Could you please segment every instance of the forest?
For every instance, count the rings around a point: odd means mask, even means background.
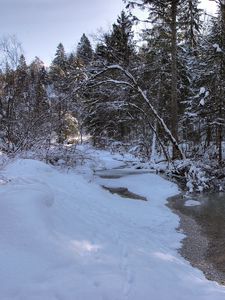
[[[213,188],[219,190],[225,189],[225,27],[225,0],[217,0],[218,11],[215,16],[209,15],[199,8],[199,0],[139,0],[135,1],[125,0],[126,9],[122,11],[109,30],[99,35],[94,46],[84,32],[75,50],[70,53],[66,52],[62,43],[58,44],[54,58],[47,68],[38,56],[28,65],[20,43],[16,36],[8,36],[0,38],[1,69],[0,74],[0,151],[11,157],[27,152],[50,154],[51,146],[62,150],[61,155],[67,155],[69,145],[75,148],[77,144],[86,142],[88,136],[94,147],[130,153],[157,168],[157,162],[167,161],[167,173],[181,180],[185,179],[187,188],[191,191],[200,191]],[[134,14],[137,9],[145,11],[145,19],[141,20]],[[140,30],[136,27],[144,23]]]
[[[79,27],[79,37],[72,51],[67,50],[66,39],[56,43],[51,61],[47,66],[39,56],[30,60],[18,35],[0,35],[0,300],[225,300],[225,294],[225,98],[225,0],[205,0],[209,6],[213,3],[217,5],[217,12],[211,14],[201,9],[204,0],[121,0],[123,7],[108,29],[98,31],[92,35],[85,31],[80,21],[95,23],[94,8],[98,11],[106,4],[111,9],[116,7],[116,0],[75,1],[71,0],[9,0],[2,4],[0,13],[5,14],[14,25],[20,23],[22,32],[29,24],[32,34],[37,24],[43,40],[28,36],[28,45],[37,42],[44,46],[44,54],[52,46],[50,32],[55,31],[58,40],[62,20],[72,43],[76,35],[72,36],[69,18]],[[46,27],[48,44],[44,43],[44,35],[40,28]]]

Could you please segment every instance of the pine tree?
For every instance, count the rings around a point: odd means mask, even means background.
[[[148,68],[143,70],[146,75],[150,77],[150,84],[146,83],[151,92],[152,97],[159,100],[156,106],[166,122],[176,140],[182,139],[186,129],[178,130],[180,122],[185,125],[183,121],[184,105],[193,93],[191,86],[192,67],[191,63],[196,55],[199,32],[201,25],[200,17],[202,12],[198,7],[199,1],[195,0],[169,0],[165,1],[157,0],[144,0],[137,2],[126,0],[128,9],[137,6],[148,11],[148,20],[151,24],[150,28],[144,31],[144,39],[148,42],[144,50]],[[173,159],[179,155],[175,146],[173,149]],[[155,70],[155,81],[153,73],[147,70]]]
[[[68,60],[65,51],[64,47],[61,42],[57,48],[55,56],[50,67],[49,77],[51,84],[52,94],[51,98],[52,102],[53,115],[55,116],[55,130],[57,134],[59,143],[63,143],[66,137],[65,136],[63,128],[65,127],[65,117],[68,110],[68,100],[66,96],[68,92],[67,79],[68,64]]]
[[[16,131],[17,138],[18,140],[17,147],[19,147],[24,143],[26,143],[25,138],[26,140],[26,134],[28,130],[30,119],[31,121],[32,106],[30,101],[29,86],[29,72],[25,57],[21,55],[18,66],[16,70],[15,76],[15,92],[16,110],[15,108],[16,116],[16,122],[17,126]]]
[[[73,126],[69,127],[76,131],[77,131],[80,136],[80,142],[82,143],[83,139],[84,129],[84,120],[85,116],[84,101],[84,96],[76,92],[76,91],[80,84],[84,82],[87,77],[87,74],[88,70],[87,66],[84,66],[81,60],[82,59],[77,58],[73,53],[71,53],[68,59],[68,65],[67,86],[69,87],[68,96],[70,100],[69,107],[70,117],[71,121],[73,118],[76,122],[76,125],[74,122]],[[71,134],[75,133],[70,130]]]
[[[171,67],[170,44],[170,32],[169,28],[166,23],[162,20],[158,21],[152,27],[143,31],[142,36],[144,42],[145,42],[140,51],[141,65],[138,76],[142,80],[143,84],[143,88],[146,90],[146,94],[152,99],[152,102],[158,113],[163,117],[167,124],[169,124],[168,112],[170,104],[169,100],[171,96]],[[150,113],[149,117],[152,118],[152,123],[158,133],[159,129],[155,120]]]
[[[178,54],[177,50],[178,40],[178,29],[177,22],[180,0],[169,0],[165,1],[157,0],[143,0],[136,4],[141,8],[149,10],[149,19],[153,24],[158,23],[164,24],[168,29],[167,35],[169,36],[168,42],[169,46],[169,54],[171,58],[170,71],[170,82],[171,90],[169,103],[170,107],[168,113],[169,123],[171,132],[175,139],[178,140],[178,101],[179,103],[178,94],[178,69],[177,62]],[[173,158],[177,158],[179,154],[174,146],[173,149]],[[132,1],[125,1],[128,2],[127,7],[131,7],[136,3]]]
[[[54,87],[61,91],[63,91],[65,88],[65,84],[64,84],[67,73],[68,64],[67,59],[67,58],[64,47],[61,42],[57,48],[55,55],[55,57],[52,62],[50,66],[49,76],[52,83],[53,83]]]
[[[202,16],[203,10],[199,8],[200,1],[196,0],[185,0],[181,2],[179,7],[178,22],[179,31],[178,36],[178,68],[182,67],[182,76],[183,80],[182,85],[178,85],[183,113],[180,122],[181,128],[183,128],[182,132],[183,137],[182,138],[186,145],[189,154],[193,145],[190,144],[195,144],[199,143],[199,135],[196,129],[198,128],[195,113],[191,108],[195,98],[199,91],[196,83],[201,75],[199,71],[199,61],[201,54],[200,44],[202,33],[202,24],[203,26]]]
[[[222,144],[224,132],[225,106],[225,65],[225,57],[224,52],[225,46],[223,13],[223,6],[220,5],[220,9],[218,17],[211,20],[212,24],[211,28],[202,43],[202,53],[199,68],[201,71],[201,78],[198,80],[199,92],[197,99],[199,104],[196,108],[197,115],[200,117],[201,129],[201,135],[205,140],[205,147],[209,147],[214,143],[217,150],[214,151],[214,158],[216,156],[220,165],[222,161]]]
[[[190,53],[196,55],[197,53],[198,40],[200,36],[200,32],[202,24],[202,22],[201,18],[203,10],[199,8],[200,1],[198,0],[183,0],[180,5],[179,10],[178,22],[181,29],[181,36],[180,38],[184,45],[187,51],[188,50],[192,52]]]
[[[8,151],[14,150],[23,147],[27,141],[26,139],[29,126],[30,115],[30,111],[29,84],[29,80],[28,67],[26,63],[25,57],[21,54],[16,70],[12,70],[7,64],[4,73],[4,86],[2,95],[2,99],[3,115],[2,124],[4,128],[4,141]]]
[[[89,116],[86,120],[86,123],[91,133],[96,137],[106,137],[119,140],[125,140],[128,136],[130,129],[131,118],[129,114],[128,104],[130,93],[130,89],[127,87],[118,90],[114,84],[105,84],[104,86],[98,87],[92,90],[90,98],[94,100],[90,101],[87,101],[87,108]],[[104,34],[103,41],[97,45],[95,53],[95,60],[93,61],[94,73],[107,65],[118,64],[128,69],[132,67],[132,60],[131,58],[135,56],[135,49],[133,40],[132,23],[129,16],[122,11],[121,15],[117,19],[116,23],[114,23],[110,32]],[[111,75],[113,77],[117,76],[114,71],[112,74],[108,74],[106,78]],[[116,77],[117,81],[122,77]]]
[[[4,150],[9,151],[13,149],[14,145],[14,130],[15,122],[13,122],[15,118],[15,96],[14,98],[15,92],[15,72],[10,68],[8,64],[6,64],[4,73],[2,74],[2,78],[1,101],[2,110],[1,113],[1,134],[2,146]]]
[[[85,34],[83,34],[81,38],[79,43],[78,44],[76,54],[77,58],[80,59],[83,64],[86,65],[90,64],[93,58],[93,50],[91,44],[89,40]]]
[[[36,135],[39,136],[44,134],[43,131],[47,130],[48,126],[46,125],[50,120],[49,111],[49,107],[47,91],[48,75],[43,63],[37,56],[34,61],[29,65],[30,81],[29,88],[31,97],[32,105],[32,111],[33,119],[35,122],[35,128],[33,128],[33,131],[36,131]]]
[[[126,67],[130,66],[129,65],[131,60],[135,53],[135,49],[133,39],[133,32],[132,28],[133,24],[131,20],[131,16],[122,11],[120,15],[117,19],[117,22],[112,25],[112,30],[104,35],[104,40],[102,44],[98,44],[97,50],[97,54],[105,59],[108,64],[112,64],[116,63]]]

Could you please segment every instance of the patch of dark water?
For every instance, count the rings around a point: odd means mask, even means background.
[[[123,187],[108,187],[103,185],[102,187],[107,190],[111,192],[113,194],[117,194],[122,197],[125,198],[127,198],[137,200],[147,201],[147,198],[143,196],[136,194],[128,190],[127,188]]]
[[[180,253],[194,265],[203,271],[208,279],[215,280],[221,284],[225,284],[225,193],[210,193],[208,194],[197,195],[191,198],[198,201],[200,205],[194,205],[196,201],[191,201],[188,198],[181,195],[170,198],[168,205],[171,209],[179,215],[181,219],[180,225],[180,229],[182,229],[187,236],[183,241],[183,246]],[[187,202],[191,203],[191,206],[185,206]]]

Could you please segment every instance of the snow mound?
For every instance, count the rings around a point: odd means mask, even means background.
[[[166,198],[178,193],[177,186],[153,174],[137,174],[116,179],[101,179],[95,176],[88,180],[72,172],[59,171],[41,162],[32,160],[17,160],[8,165],[0,175],[6,179],[4,184],[0,186],[0,298],[6,300],[104,300],[134,300],[139,299],[144,300],[153,299],[194,300],[225,299],[225,290],[206,280],[200,271],[194,269],[177,254],[177,249],[180,245],[183,235],[175,230],[179,223],[178,217],[165,206]],[[123,199],[101,188],[102,183],[108,186],[123,186],[135,193],[139,193],[147,197],[150,201],[136,201],[128,199]],[[110,162],[110,156],[104,155],[104,163],[115,165],[114,161]]]
[[[34,175],[35,176],[39,173],[45,172],[49,173],[53,171],[53,168],[50,166],[41,161],[30,159],[19,159],[10,163],[7,167],[7,174],[10,176],[26,176],[26,177]]]

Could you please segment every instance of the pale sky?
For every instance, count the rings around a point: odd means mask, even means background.
[[[122,9],[124,8],[124,4],[122,0],[0,0],[0,37],[9,34],[16,34],[17,38],[21,41],[28,62],[36,56],[40,57],[44,62],[48,64],[54,56],[58,43],[62,42],[66,49],[66,51],[70,51],[74,49],[83,33],[90,35],[94,34],[101,27],[107,30],[111,23],[115,22]]]
[[[36,56],[40,57],[47,65],[53,59],[57,45],[62,42],[65,47],[66,51],[70,51],[74,49],[83,33],[86,33],[90,37],[101,27],[107,31],[111,23],[115,22],[122,9],[124,8],[124,4],[122,0],[0,0],[0,38],[4,35],[11,34],[15,34],[22,43],[28,63]],[[203,0],[203,7],[213,11],[214,3],[208,0]]]

